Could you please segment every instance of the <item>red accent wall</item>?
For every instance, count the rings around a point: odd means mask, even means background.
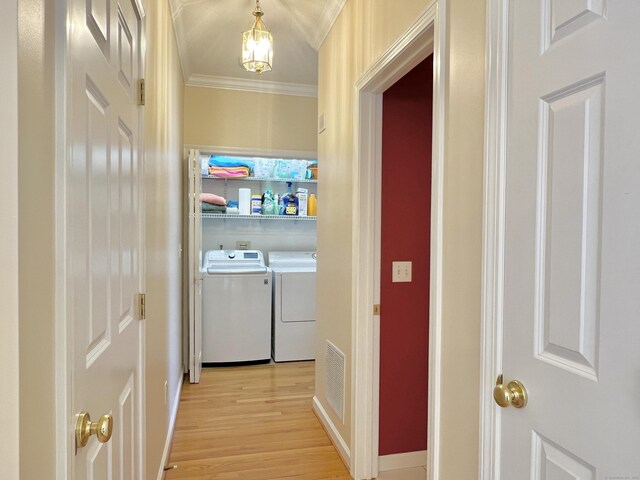
[[[427,409],[430,245],[432,92],[432,58],[430,56],[383,93],[381,245],[380,410],[379,453],[383,455],[425,450],[427,446]],[[412,261],[412,283],[392,283],[392,261]]]

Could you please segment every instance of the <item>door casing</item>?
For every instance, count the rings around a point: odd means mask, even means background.
[[[485,130],[483,224],[482,273],[482,307],[480,401],[479,480],[490,480],[497,478],[500,462],[496,453],[500,451],[499,438],[500,424],[488,386],[493,385],[502,368],[503,320],[500,305],[503,288],[502,284],[504,224],[505,205],[504,200],[504,177],[505,173],[507,84],[506,69],[508,10],[502,0],[487,0],[487,32],[486,55],[487,62],[485,90]]]
[[[356,479],[373,478],[378,475],[379,379],[379,317],[373,316],[373,305],[380,302],[380,188],[382,116],[382,93],[428,56],[434,55],[431,236],[430,257],[431,266],[430,287],[428,438],[428,478],[438,479],[439,473],[439,461],[441,338],[443,201],[445,128],[446,58],[443,54],[446,50],[446,0],[433,0],[416,21],[356,82],[355,128],[354,177],[357,183],[353,196],[353,204],[359,207],[354,211],[353,250],[353,307],[354,319],[351,344],[353,358],[352,385],[352,399],[353,411],[351,429],[352,446],[349,471]]]
[[[0,460],[5,478],[19,478],[20,409],[19,394],[19,343],[18,238],[18,0],[12,0],[3,4],[3,16],[0,20],[0,39],[2,46],[0,57],[3,67],[3,73],[0,77],[0,87],[3,93],[3,106],[0,112],[0,148],[3,158],[3,170],[0,176],[0,246],[2,250],[2,258],[0,262],[0,381],[4,388],[0,404],[0,427],[2,434],[0,441]]]

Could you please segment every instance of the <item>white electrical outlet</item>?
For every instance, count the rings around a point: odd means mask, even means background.
[[[412,261],[393,261],[392,264],[392,283],[408,282],[412,281]]]
[[[251,242],[249,241],[238,240],[240,241],[236,241],[236,249],[239,250],[247,250],[251,249]]]

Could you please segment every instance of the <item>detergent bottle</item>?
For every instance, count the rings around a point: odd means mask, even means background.
[[[262,199],[262,215],[273,215],[277,214],[277,204],[274,198],[273,190],[265,190]]]
[[[284,215],[293,216],[298,216],[298,198],[293,194],[291,190],[292,186],[292,182],[287,182],[288,190],[287,194],[283,195],[282,201],[284,208]]]

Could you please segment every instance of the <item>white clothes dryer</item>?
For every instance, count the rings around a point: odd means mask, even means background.
[[[207,250],[203,263],[202,280],[202,363],[220,363],[270,360],[271,334],[271,302],[272,298],[271,271],[265,264],[262,252],[255,250]]]
[[[315,359],[316,311],[316,252],[279,252],[268,252],[268,263],[273,275],[272,328],[272,358],[277,362]]]

